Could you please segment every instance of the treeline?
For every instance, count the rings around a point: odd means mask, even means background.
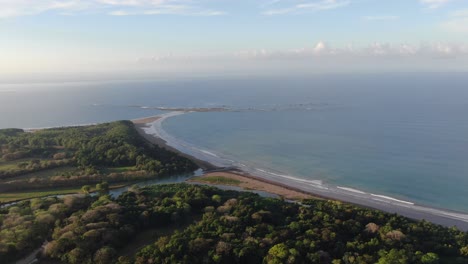
[[[133,188],[116,199],[111,198],[105,194],[106,188],[99,186],[100,196],[73,196],[60,199],[50,198],[28,201],[9,208],[0,209],[0,262],[13,259],[17,254],[31,249],[48,239],[41,259],[72,263],[247,263],[329,263],[333,264],[362,263],[392,264],[397,263],[468,263],[468,234],[453,228],[446,228],[423,221],[415,221],[402,217],[334,201],[310,200],[304,205],[289,203],[278,199],[262,198],[254,194],[220,190],[212,187],[183,184],[174,184],[141,188]],[[149,229],[174,227],[187,221],[192,222],[187,228],[176,230],[166,236],[156,237],[135,255],[121,256],[122,249],[129,244],[136,235]]]

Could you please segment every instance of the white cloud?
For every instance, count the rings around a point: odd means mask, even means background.
[[[442,6],[451,1],[452,0],[420,0],[420,3],[426,6],[427,8],[432,9],[436,9]]]
[[[314,46],[313,51],[313,53],[318,55],[323,53],[327,53],[328,49],[327,45],[322,41],[320,41]]]
[[[380,15],[378,16],[363,16],[362,19],[369,21],[381,21],[398,20],[399,18],[399,16],[391,15]]]
[[[448,58],[456,58],[460,56],[468,56],[468,44],[446,43],[439,42],[431,43],[422,43],[417,45],[413,44],[401,43],[396,44],[377,42],[372,43],[366,46],[358,47],[350,45],[340,48],[334,48],[328,45],[325,42],[321,41],[311,47],[292,50],[274,51],[263,49],[239,52],[235,54],[235,56],[246,59],[310,59],[316,57],[342,58],[359,57],[375,57],[398,58],[406,57],[435,59]]]
[[[428,62],[441,59],[448,60],[453,60],[460,59],[465,62],[468,58],[468,44],[432,43],[411,44],[403,43],[395,44],[389,43],[375,42],[365,46],[355,46],[351,44],[344,47],[336,48],[324,41],[320,41],[309,47],[285,50],[254,49],[241,51],[233,53],[197,53],[187,54],[167,53],[150,56],[143,56],[137,59],[138,64],[143,65],[167,65],[177,63],[181,64],[188,63],[217,63],[221,61],[239,62],[243,65],[246,61],[256,61],[268,63],[281,62],[293,63],[296,62],[306,63],[311,62],[321,62],[325,63],[342,61],[359,63],[361,61],[372,61],[376,62],[395,61],[403,61],[407,60],[416,61],[424,61]]]
[[[376,42],[365,46],[356,46],[351,44],[344,47],[335,48],[326,42],[321,41],[308,47],[288,50],[271,50],[262,48],[231,53],[198,53],[186,54],[172,53],[145,56],[141,56],[133,64],[134,69],[159,70],[173,69],[179,73],[184,69],[188,72],[206,72],[210,74],[221,72],[224,76],[229,72],[251,74],[255,73],[280,74],[286,74],[321,72],[367,72],[446,71],[468,71],[468,44],[436,43],[409,44],[405,43],[396,44]]]
[[[267,15],[278,15],[292,13],[303,13],[321,11],[334,9],[344,7],[350,4],[350,0],[324,0],[304,2],[305,1],[299,1],[295,0],[296,4],[283,5],[281,1],[274,1],[269,3],[268,7],[273,7],[263,11],[262,14]]]
[[[192,0],[64,0],[60,1],[56,0],[0,0],[0,18],[40,14],[45,12],[56,11],[61,14],[62,13],[73,14],[79,12],[90,11],[104,13],[115,16],[134,15],[156,15],[160,14],[183,15],[210,16],[225,14],[223,11],[212,9],[205,7],[207,0],[196,1]]]

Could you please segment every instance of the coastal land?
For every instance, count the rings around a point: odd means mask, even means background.
[[[416,220],[423,220],[449,227],[454,226],[462,230],[468,231],[468,214],[454,211],[428,207],[382,195],[368,193],[345,187],[324,185],[319,181],[313,181],[298,179],[287,175],[283,175],[256,168],[250,168],[241,163],[231,165],[232,160],[221,158],[210,152],[203,150],[198,150],[193,146],[188,146],[175,140],[162,129],[162,122],[167,118],[186,113],[186,111],[177,111],[154,117],[132,120],[137,128],[138,132],[149,141],[161,147],[174,151],[191,160],[209,173],[200,178],[194,178],[190,181],[201,183],[208,183],[223,186],[237,186],[248,190],[252,189],[276,194],[286,199],[297,199],[303,197],[313,197],[340,201],[360,206],[379,210],[390,213],[395,213]],[[213,183],[203,180],[213,176],[221,176],[228,179]]]
[[[198,167],[193,162],[174,153],[151,144],[141,137],[131,121],[118,121],[109,123],[83,126],[50,128],[27,131],[23,129],[0,129],[0,206],[5,206],[14,202],[41,197],[80,193],[89,193],[99,191],[98,185],[105,183],[104,189],[108,190],[117,189],[140,182],[149,181],[179,174],[191,174]],[[154,121],[154,119],[148,119],[144,122]]]
[[[120,121],[89,126],[46,129],[28,133],[20,129],[0,130],[3,154],[0,164],[3,169],[3,188],[19,188],[29,198],[28,190],[45,190],[46,186],[83,187],[73,195],[47,195],[43,198],[25,200],[0,207],[0,263],[28,263],[32,261],[38,263],[168,263],[189,261],[201,263],[321,263],[324,258],[326,263],[396,263],[395,260],[406,259],[406,263],[466,263],[468,255],[468,233],[423,221],[414,221],[404,216],[385,213],[382,209],[355,202],[345,192],[361,192],[344,187],[333,188],[318,181],[307,181],[247,166],[242,169],[237,168],[237,163],[209,150],[198,148],[170,136],[162,130],[161,123],[166,118],[184,113],[179,111],[132,121]],[[412,210],[411,203],[381,196],[376,196],[381,203],[393,205],[395,210],[401,210],[397,202]],[[108,191],[113,184],[130,184],[135,182],[139,183],[119,190]],[[22,142],[13,147],[6,142]],[[198,173],[203,165],[204,175]],[[330,189],[339,191],[330,194]],[[90,183],[97,183],[94,189]]]

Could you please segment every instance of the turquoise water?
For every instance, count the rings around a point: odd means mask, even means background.
[[[468,212],[468,76],[461,74],[395,74],[391,75],[362,75],[320,76],[298,79],[250,79],[137,82],[88,83],[43,85],[0,85],[0,127],[41,127],[110,121],[159,114],[160,111],[141,108],[141,106],[198,107],[226,106],[239,111],[229,112],[192,113],[168,118],[162,126],[168,133],[189,143],[259,168],[269,168],[300,178],[322,180],[329,183],[393,197],[426,205]]]

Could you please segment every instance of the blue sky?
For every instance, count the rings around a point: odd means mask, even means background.
[[[462,0],[250,0],[36,0],[0,0],[0,77],[8,75],[75,73],[179,73],[196,72],[208,74],[239,73],[243,72],[269,74],[284,72],[311,73],[316,72],[431,71],[468,71],[468,0]]]

